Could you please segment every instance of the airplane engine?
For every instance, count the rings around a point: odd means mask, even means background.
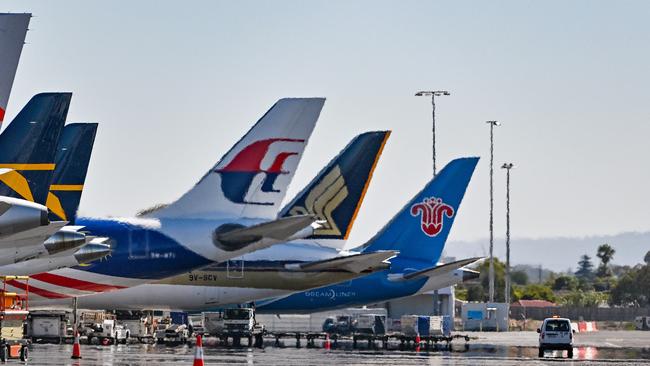
[[[47,239],[44,243],[44,245],[49,255],[51,255],[65,251],[83,246],[86,242],[86,235],[75,231],[59,230]]]

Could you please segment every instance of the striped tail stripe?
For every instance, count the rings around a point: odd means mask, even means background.
[[[9,285],[22,290],[26,290],[29,286],[29,292],[45,298],[52,299],[58,299],[71,298],[72,296],[57,293],[53,292],[30,285],[28,286],[24,283],[14,280],[10,280],[6,282]]]
[[[42,282],[44,282],[58,286],[65,287],[77,290],[95,292],[103,292],[127,288],[123,286],[101,284],[87,281],[80,280],[63,276],[50,273],[42,273],[31,276],[32,278]]]

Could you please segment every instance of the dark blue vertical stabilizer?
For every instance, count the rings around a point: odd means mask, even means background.
[[[54,160],[55,150],[67,115],[72,93],[42,93],[33,97],[14,119],[0,136],[0,168],[11,169],[10,173],[0,176],[0,195],[25,199],[39,203],[45,204],[48,191],[54,168]]]
[[[390,134],[390,130],[364,133],[356,137],[281,211],[280,217],[309,214],[317,216],[319,220],[327,221],[308,239],[347,239],[381,153]]]
[[[76,218],[94,143],[98,124],[94,123],[73,123],[65,126],[58,145],[55,161],[56,165],[47,200],[47,206],[50,211],[50,221],[68,221],[73,225]]]

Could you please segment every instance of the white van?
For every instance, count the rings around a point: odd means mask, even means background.
[[[539,334],[539,345],[538,356],[543,358],[545,350],[567,350],[567,358],[573,358],[573,332],[570,320],[566,318],[553,317],[544,319],[541,328],[536,329]]]

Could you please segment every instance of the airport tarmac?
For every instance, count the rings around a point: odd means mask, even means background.
[[[469,333],[478,338],[470,341],[467,349],[464,341],[455,342],[451,350],[429,351],[397,351],[397,343],[392,343],[389,350],[368,350],[363,347],[353,350],[351,344],[342,342],[336,350],[324,350],[318,342],[316,348],[295,348],[295,340],[284,340],[281,347],[275,347],[272,340],[266,340],[264,349],[244,348],[231,349],[214,345],[207,341],[204,350],[206,365],[236,364],[285,365],[423,365],[517,365],[523,361],[532,364],[543,364],[561,362],[569,364],[650,364],[650,332],[620,331],[579,334],[574,360],[565,360],[559,353],[547,352],[545,359],[537,359],[536,332],[484,333]],[[192,365],[194,348],[186,345],[173,347],[161,345],[144,345],[138,344],[111,346],[81,346],[83,359],[78,361],[70,360],[72,345],[43,345],[37,344],[32,347],[29,364],[40,365]]]

